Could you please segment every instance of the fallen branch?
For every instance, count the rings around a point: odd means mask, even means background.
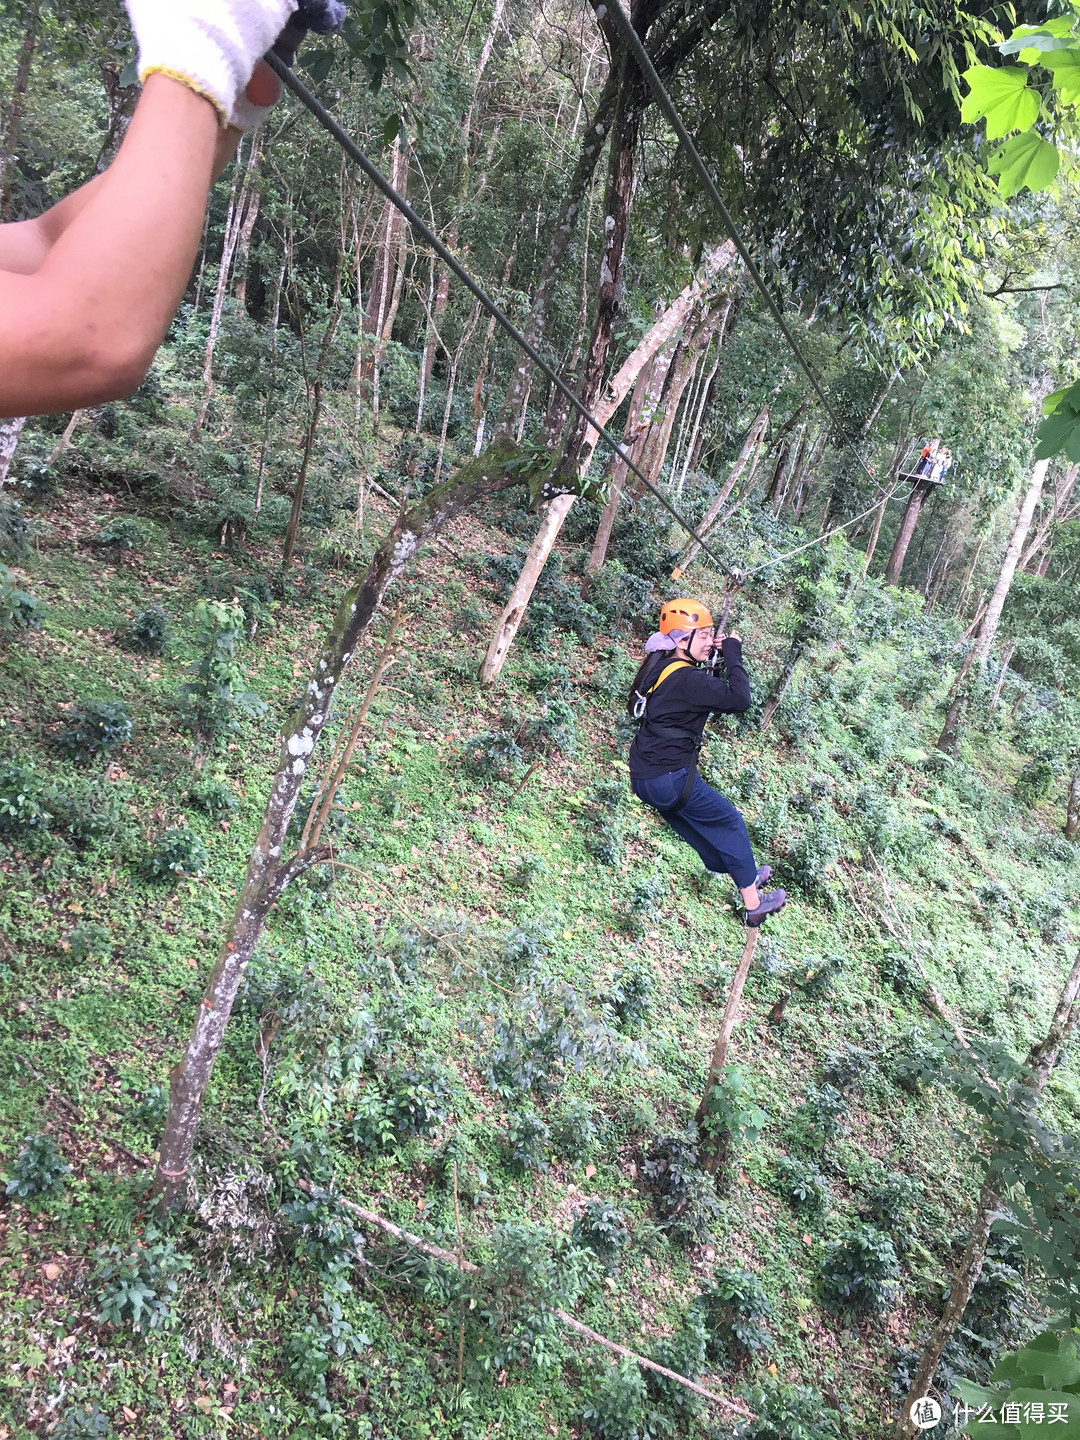
[[[755,1419],[754,1412],[739,1402],[713,1392],[691,1380],[603,1336],[563,1310],[551,1307],[550,1312],[564,1325],[611,1352],[632,1360],[640,1366],[663,1376],[742,1417]],[[483,1269],[468,1260],[417,1236],[370,1210],[336,1195],[337,1202],[360,1220],[379,1229],[425,1254],[465,1273],[480,1275]],[[314,1189],[309,1182],[297,1181],[298,1187],[310,1194]]]

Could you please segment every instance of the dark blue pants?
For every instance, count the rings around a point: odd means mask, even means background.
[[[747,888],[755,883],[757,870],[744,820],[734,805],[697,776],[688,802],[680,810],[671,814],[671,807],[677,804],[686,780],[688,767],[671,773],[647,779],[631,777],[631,787],[635,795],[660,813],[667,822],[697,853],[709,871],[729,873],[739,890]]]

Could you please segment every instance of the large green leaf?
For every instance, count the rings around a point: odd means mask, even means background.
[[[1054,85],[1064,103],[1074,103],[1080,96],[1080,47],[1074,42],[1072,48],[1059,50],[1040,57],[1041,63],[1052,72]]]
[[[986,1440],[1038,1440],[1048,1434],[1059,1440],[1080,1440],[1080,1397],[1060,1391],[1023,1387],[998,1392],[991,1406],[993,1421],[978,1418],[985,1412],[974,1399],[967,1402],[974,1407],[964,1426],[962,1433]]]
[[[987,169],[992,174],[999,174],[999,189],[1006,199],[1026,187],[1034,192],[1049,188],[1057,173],[1060,163],[1060,155],[1056,147],[1031,131],[1009,137],[987,160]]]
[[[1014,130],[1027,130],[1035,121],[1039,112],[1040,102],[1038,94],[1028,86],[1028,71],[1014,66],[992,68],[977,64],[964,71],[963,77],[971,89],[961,104],[961,117],[964,122],[974,123],[985,116],[987,139],[999,138]]]
[[[1046,418],[1041,422],[1037,434],[1036,459],[1047,459],[1063,452],[1069,460],[1080,462],[1080,379],[1071,385],[1055,392],[1045,400],[1043,408]]]
[[[994,1371],[994,1380],[1026,1380],[1039,1379],[1046,1387],[1058,1390],[1074,1387],[1080,1380],[1080,1352],[1074,1339],[1066,1334],[1045,1332],[1015,1354],[1006,1356]]]

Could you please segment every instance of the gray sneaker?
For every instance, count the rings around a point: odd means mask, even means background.
[[[745,924],[751,928],[757,928],[771,915],[778,913],[785,906],[787,899],[786,890],[779,888],[760,895],[760,902],[757,908],[745,912],[744,917]]]

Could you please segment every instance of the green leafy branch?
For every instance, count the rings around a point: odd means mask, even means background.
[[[997,175],[1000,192],[1007,199],[1025,187],[1034,192],[1049,189],[1057,176],[1065,155],[1061,147],[1044,137],[1039,127],[1061,129],[1067,118],[1062,113],[1080,100],[1080,35],[1074,34],[1078,16],[1071,14],[1053,18],[1041,25],[1020,25],[997,47],[1003,55],[1015,57],[1019,64],[992,67],[976,63],[962,74],[970,90],[961,102],[961,119],[973,125],[984,119],[986,140],[1001,140],[987,159],[988,172]]]

